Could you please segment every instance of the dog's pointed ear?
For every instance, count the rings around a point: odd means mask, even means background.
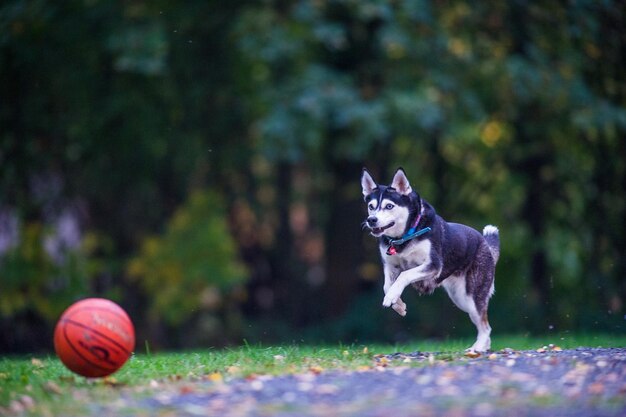
[[[403,169],[399,167],[393,178],[391,186],[402,195],[408,195],[413,191],[408,179]]]
[[[369,195],[377,188],[377,184],[367,170],[364,168],[362,172],[361,183],[363,196],[365,197]]]

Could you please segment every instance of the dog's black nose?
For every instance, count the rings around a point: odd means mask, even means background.
[[[369,217],[368,216],[367,221],[368,225],[372,226],[376,225],[378,221],[377,217],[373,216]]]

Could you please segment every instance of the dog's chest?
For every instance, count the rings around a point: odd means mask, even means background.
[[[394,255],[386,255],[387,247],[382,247],[380,248],[383,259],[386,264],[395,269],[404,270],[410,269],[428,262],[430,261],[432,243],[431,245],[429,238],[421,241],[412,243],[401,252]]]

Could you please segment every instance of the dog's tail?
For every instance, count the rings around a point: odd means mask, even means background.
[[[498,261],[500,252],[500,246],[499,231],[497,227],[492,225],[486,225],[483,230],[483,235],[488,245],[493,258],[495,264]]]

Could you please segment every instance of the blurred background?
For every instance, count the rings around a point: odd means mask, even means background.
[[[501,228],[502,251],[489,315],[495,333],[540,334],[578,332],[623,333],[626,329],[626,30],[626,9],[621,1],[534,1],[486,2],[405,0],[223,1],[4,0],[0,12],[0,352],[50,351],[54,324],[64,309],[78,299],[95,296],[111,298],[127,309],[137,328],[137,350],[219,346],[244,343],[356,343],[470,337],[476,332],[465,314],[455,308],[441,289],[428,298],[407,290],[408,317],[382,308],[382,273],[375,239],[360,229],[365,215],[359,179],[365,165],[378,181],[388,183],[398,165],[405,168],[414,188],[447,219],[482,229],[488,222]]]

